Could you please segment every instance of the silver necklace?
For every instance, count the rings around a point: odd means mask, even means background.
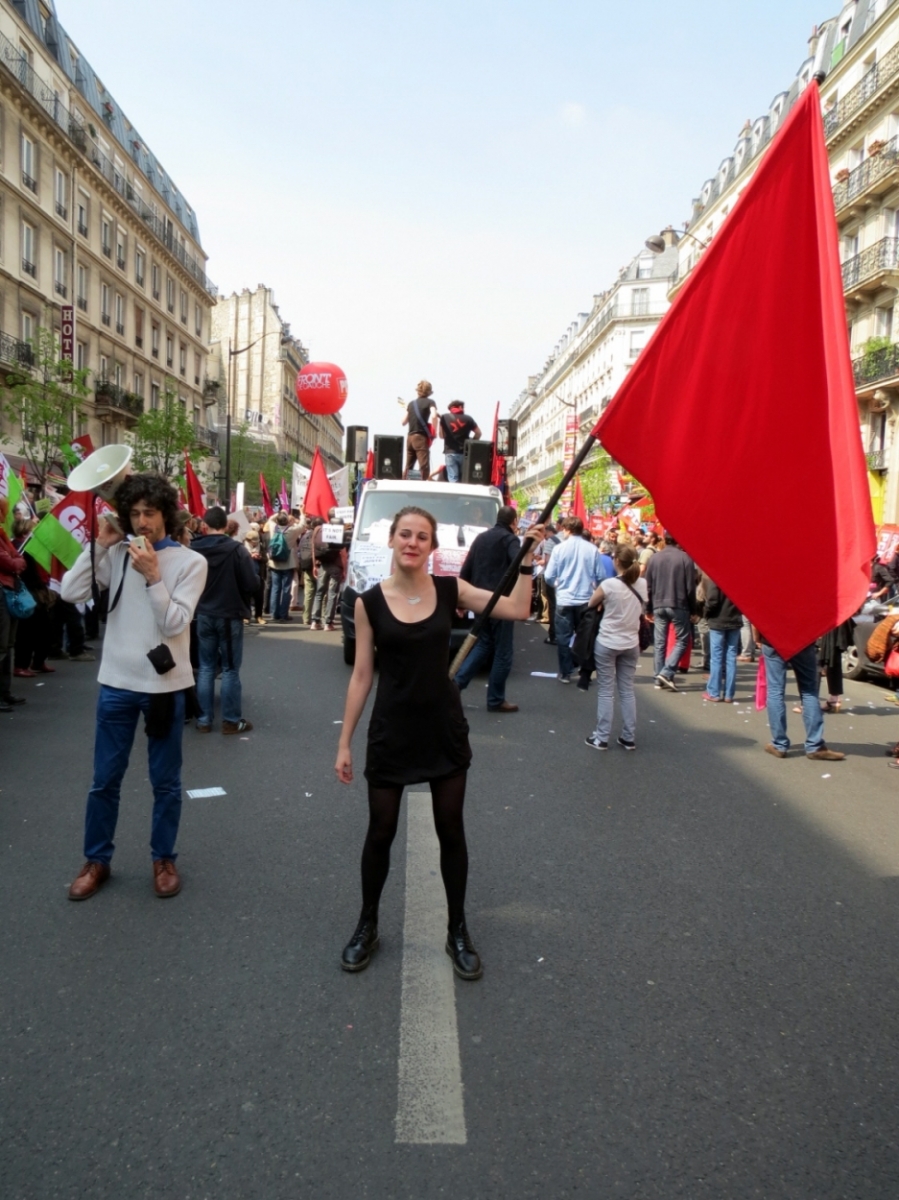
[[[406,595],[405,598],[409,604],[415,605],[421,602],[422,596],[410,596]]]

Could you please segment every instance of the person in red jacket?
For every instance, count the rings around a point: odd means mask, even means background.
[[[17,621],[9,613],[3,588],[14,588],[17,578],[24,571],[26,564],[24,559],[15,548],[5,530],[9,509],[8,499],[4,497],[0,499],[0,712],[11,712],[14,705],[24,703],[24,697],[14,697],[11,690],[15,640]]]

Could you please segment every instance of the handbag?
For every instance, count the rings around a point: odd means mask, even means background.
[[[22,620],[28,619],[36,609],[36,601],[22,581],[16,578],[14,588],[4,586],[3,591],[8,612],[13,619]]]
[[[767,680],[766,661],[763,653],[759,660],[756,682],[755,695],[755,707],[756,711],[761,711],[766,708],[767,702]]]
[[[571,645],[571,652],[578,665],[584,668],[592,666],[595,644],[602,618],[602,607],[586,608],[580,618]]]
[[[654,643],[654,628],[652,623],[648,620],[645,610],[645,604],[641,596],[632,585],[626,583],[625,585],[640,602],[641,606],[641,615],[638,630],[639,648],[641,652],[645,650]]]
[[[894,647],[890,651],[886,658],[885,665],[885,674],[891,678],[899,677],[899,647]]]

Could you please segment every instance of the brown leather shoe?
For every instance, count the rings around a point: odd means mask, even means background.
[[[93,896],[110,877],[111,872],[110,865],[92,861],[88,861],[84,865],[76,878],[71,884],[68,895],[69,899],[75,901],[85,900]]]
[[[502,713],[511,713],[519,711],[519,706],[505,701],[502,704],[489,708],[488,711]]]
[[[844,760],[846,756],[844,753],[831,750],[824,745],[818,750],[806,755],[806,757],[813,760],[828,761],[840,761]]]
[[[784,759],[787,757],[787,752],[775,746],[773,743],[769,743],[764,748],[766,752],[777,758]]]
[[[181,882],[174,861],[170,859],[161,859],[153,861],[154,879],[154,886],[157,897],[168,898],[177,895],[181,889]]]

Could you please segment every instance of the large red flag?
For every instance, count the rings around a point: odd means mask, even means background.
[[[264,513],[266,517],[270,517],[274,515],[274,510],[267,484],[261,471],[260,473],[260,486],[262,497]]]
[[[836,225],[817,83],[808,86],[737,202],[592,433],[652,494],[659,519],[784,657],[789,657],[854,614],[866,595],[875,539],[848,344]],[[803,562],[814,565],[800,583]]]
[[[206,511],[205,498],[202,487],[188,456],[185,453],[185,472],[187,487],[187,507],[192,516],[202,517]]]
[[[338,506],[318,447],[316,447],[311,467],[304,500],[304,510],[305,514],[327,519],[328,509]]]

